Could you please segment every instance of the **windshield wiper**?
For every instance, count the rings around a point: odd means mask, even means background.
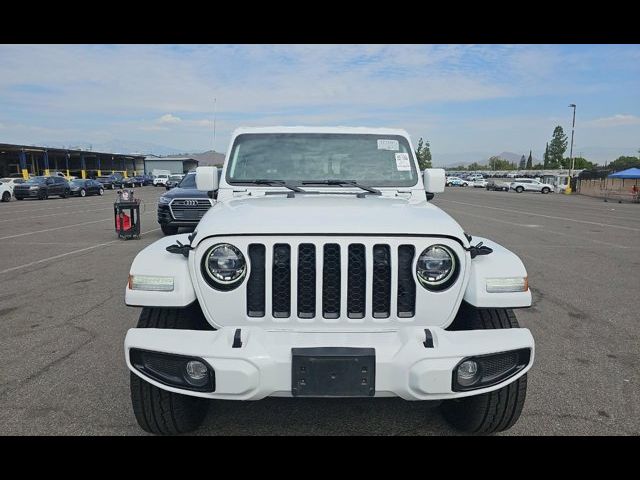
[[[252,183],[258,185],[265,185],[272,186],[277,185],[282,186],[291,190],[295,192],[302,193],[306,193],[306,191],[294,185],[289,184],[285,181],[276,179],[274,180],[264,179],[257,179],[253,180],[243,180],[243,183]]]
[[[367,186],[360,184],[354,180],[337,180],[334,179],[330,180],[306,181],[300,182],[304,185],[333,185],[340,186],[347,185],[356,187],[376,195],[382,195],[381,191],[372,187]]]

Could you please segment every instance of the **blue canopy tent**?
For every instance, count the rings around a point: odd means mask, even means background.
[[[626,194],[621,192],[626,191],[625,180],[635,180],[635,186],[632,187],[631,196],[631,201],[637,204],[640,200],[640,196],[638,193],[638,179],[640,179],[640,168],[630,168],[625,170],[614,173],[607,176],[607,178],[616,179],[622,180],[622,189],[620,189],[618,194],[623,194],[621,195],[626,196]],[[621,203],[621,199],[619,199],[617,203]],[[607,197],[605,197],[605,201],[607,201]]]
[[[608,178],[629,179],[640,179],[640,168],[630,168],[625,170],[608,175]]]

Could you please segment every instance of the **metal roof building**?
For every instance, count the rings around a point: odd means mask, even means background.
[[[144,172],[148,174],[152,174],[154,170],[168,170],[173,174],[182,174],[195,169],[198,165],[199,161],[193,157],[185,156],[158,157],[152,156],[147,156],[144,160]]]
[[[125,172],[129,176],[141,174],[144,168],[144,155],[111,153],[76,149],[55,148],[40,146],[0,143],[0,177],[24,177],[48,174],[55,171],[59,171],[67,175],[83,178],[109,174],[116,171]]]

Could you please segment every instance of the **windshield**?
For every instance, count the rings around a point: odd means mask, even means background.
[[[70,185],[77,186],[84,186],[85,182],[84,180],[72,180],[70,183]]]
[[[195,189],[196,187],[195,177],[195,173],[188,173],[182,180],[178,185],[178,187],[183,188],[191,189]]]
[[[234,143],[227,172],[227,182],[231,184],[247,184],[254,180],[283,180],[292,184],[313,181],[338,180],[352,180],[370,186],[414,186],[417,182],[417,173],[408,141],[404,136],[365,134],[244,134],[237,137]]]
[[[27,184],[40,184],[45,182],[45,177],[39,176],[35,176],[37,177],[32,177],[25,182]]]
[[[168,178],[171,180],[174,181],[179,181],[183,178],[180,176],[175,175]]]

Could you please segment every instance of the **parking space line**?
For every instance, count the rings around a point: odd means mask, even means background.
[[[103,222],[109,221],[114,222],[114,217],[109,218],[85,222],[57,227],[35,231],[0,237],[0,240],[4,240],[42,233],[53,231],[62,230],[62,229],[75,227]],[[147,215],[157,213],[154,211],[148,211],[146,212],[140,214],[142,215]]]
[[[113,207],[105,207],[103,208],[95,209],[91,209],[77,210],[65,212],[57,213],[52,213],[44,215],[30,216],[24,220],[28,220],[38,218],[44,218],[54,216],[74,214],[79,214],[87,212],[103,211],[104,210],[113,209]],[[14,222],[17,220],[16,219],[8,219],[0,220],[0,223],[7,222]]]
[[[106,219],[98,220],[69,225],[40,230],[39,231],[29,232],[13,235],[2,237],[0,237],[0,240],[2,240],[14,238],[42,233],[53,231],[80,226],[97,223],[109,221],[114,221],[114,218],[108,218]]]
[[[529,215],[552,219],[558,220],[569,221],[577,223],[588,224],[606,227],[615,228],[637,232],[640,232],[640,229],[631,227],[589,221],[583,220],[579,220],[565,217],[561,217],[530,212],[489,206],[457,201],[440,198],[438,201],[448,202],[470,206],[483,209],[489,209],[510,212],[520,214]]]
[[[120,239],[116,239],[111,241],[75,250],[68,252],[43,259],[42,259],[25,264],[13,267],[0,271],[0,274],[8,273],[14,271],[18,270],[49,261],[55,260],[61,258],[71,255],[80,253],[91,250],[93,249],[110,245],[120,241]],[[157,228],[141,233],[141,236],[146,234],[160,230],[160,228]]]
[[[496,219],[497,218],[483,216],[468,212],[462,211],[458,211],[454,210],[456,214],[461,214],[471,216],[475,218],[479,218],[486,220],[517,226],[532,228],[541,227],[538,225],[532,225],[520,224],[502,220]],[[569,234],[564,232],[560,232],[552,230],[547,227],[542,227],[542,231],[545,233],[549,233],[571,238],[583,239],[583,237],[578,236]],[[590,241],[596,243],[614,247],[624,249],[628,249],[632,247],[594,239],[592,238],[586,238]]]

